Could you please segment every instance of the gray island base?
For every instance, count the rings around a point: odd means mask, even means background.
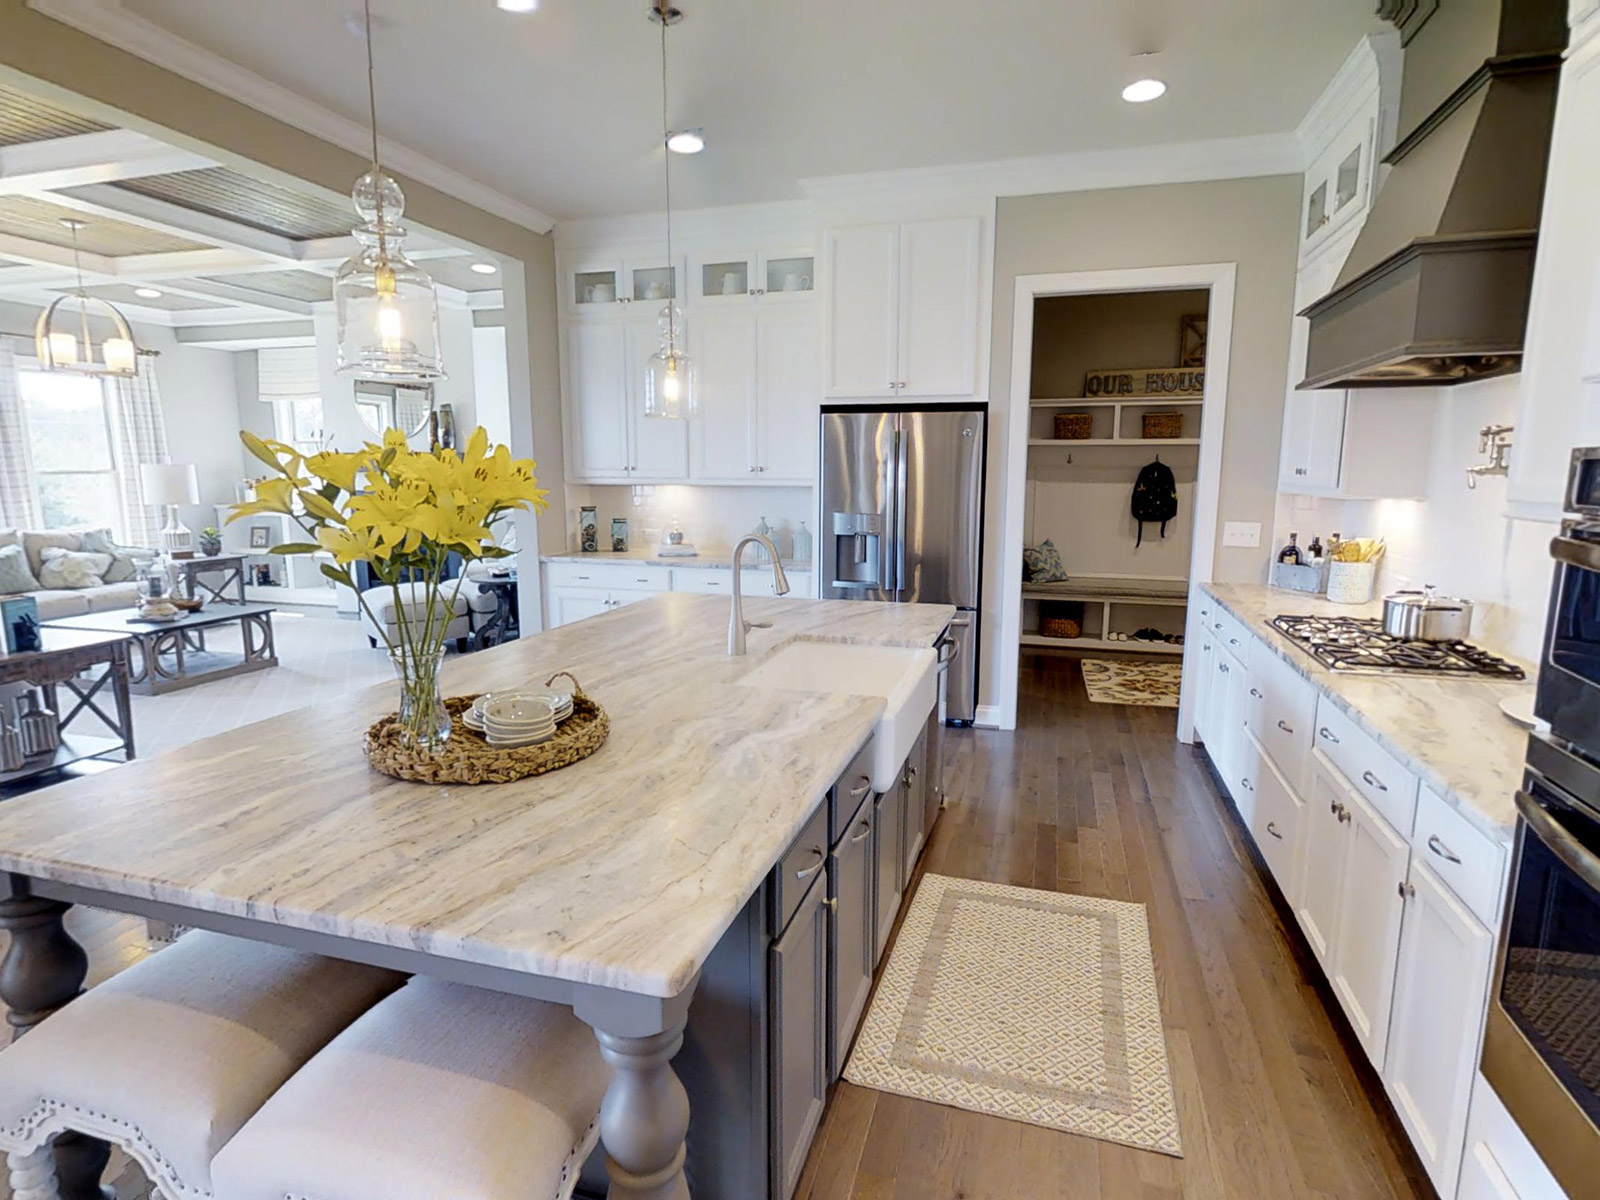
[[[743,687],[738,681],[778,647],[799,638],[874,645],[933,646],[953,614],[948,607],[751,598],[746,616],[774,627],[753,632],[747,659],[725,655],[727,604],[718,597],[670,594],[448,663],[443,684],[448,695],[530,684],[569,668],[612,717],[611,738],[597,755],[559,773],[494,787],[430,787],[389,779],[366,768],[360,733],[393,705],[389,686],[350,694],[342,708],[307,709],[9,801],[0,810],[0,923],[12,936],[0,973],[0,998],[19,1034],[79,994],[87,964],[61,923],[68,906],[80,903],[564,1003],[593,1028],[615,1073],[600,1119],[612,1200],[777,1196],[788,1170],[743,1193],[724,1192],[712,1169],[698,1191],[700,1142],[748,1111],[757,1079],[737,1078],[703,1091],[694,1047],[683,1055],[688,1092],[673,1065],[687,1028],[702,1023],[694,998],[702,978],[713,1029],[731,949],[759,936],[736,925],[788,917],[759,987],[730,1021],[752,1022],[749,1000],[796,976],[804,928],[811,964],[828,957],[822,890],[781,886],[792,854],[829,859],[835,797],[884,706],[877,697]],[[58,1147],[66,1200],[92,1196],[102,1145],[82,1138]],[[896,812],[886,880],[896,903],[905,881],[907,786],[863,799]],[[797,1126],[769,1120],[765,1146],[792,1128],[814,1130],[820,1104]],[[827,1074],[826,1036],[811,1047]]]

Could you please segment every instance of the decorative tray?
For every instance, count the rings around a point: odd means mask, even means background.
[[[552,739],[536,745],[507,749],[490,746],[482,734],[468,727],[462,718],[478,694],[448,697],[444,702],[452,718],[452,733],[442,748],[422,753],[403,744],[396,714],[388,714],[368,728],[362,742],[369,766],[383,774],[410,781],[433,784],[491,784],[506,783],[564,768],[593,755],[604,743],[609,733],[609,718],[604,709],[585,694],[575,677],[563,670],[546,681],[547,688],[564,676],[574,684],[572,715],[560,723]]]

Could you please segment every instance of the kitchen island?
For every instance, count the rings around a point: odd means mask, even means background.
[[[63,950],[61,917],[71,903],[82,903],[570,1004],[597,1033],[617,1071],[601,1134],[634,1168],[610,1171],[614,1198],[681,1196],[684,1126],[670,1097],[681,1094],[671,1069],[701,969],[870,736],[885,702],[869,695],[745,687],[738,682],[778,648],[796,639],[931,648],[954,614],[947,606],[751,599],[745,616],[774,626],[752,631],[748,658],[726,655],[727,604],[717,597],[670,594],[446,664],[443,690],[454,695],[538,683],[567,668],[611,715],[611,737],[597,755],[563,771],[508,785],[432,787],[392,780],[367,768],[360,744],[364,728],[393,706],[390,686],[352,693],[341,708],[307,708],[192,744],[173,753],[39,791],[0,806],[0,869],[7,873],[0,923],[13,937],[0,980],[12,1023],[25,1030],[78,993],[82,963]]]

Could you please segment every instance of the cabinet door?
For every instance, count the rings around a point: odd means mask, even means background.
[[[830,1004],[829,1051],[830,1082],[841,1076],[847,1053],[864,1012],[872,984],[876,944],[873,899],[874,862],[872,853],[873,805],[869,802],[861,806],[857,819],[840,839],[829,858],[829,888],[833,904],[829,913],[829,970]]]
[[[610,607],[608,593],[603,589],[561,587],[548,589],[549,620],[551,627],[557,627],[575,622],[604,612]]]
[[[626,415],[630,434],[632,468],[627,478],[633,483],[669,483],[686,481],[688,477],[688,427],[693,421],[647,418],[643,415],[644,381],[648,360],[661,343],[655,319],[647,321],[630,320],[624,325],[627,384],[621,402]]]
[[[1214,673],[1210,701],[1212,731],[1206,746],[1219,775],[1231,791],[1237,790],[1237,757],[1243,730],[1243,710],[1242,689],[1235,687],[1235,679],[1243,679],[1244,673],[1237,661],[1218,643],[1214,643],[1213,656]]]
[[[901,818],[903,811],[903,785],[897,784],[891,791],[876,797],[874,807],[874,903],[876,931],[874,949],[874,962],[881,960],[897,916],[902,893],[901,870]]]
[[[903,831],[902,842],[904,850],[902,887],[908,886],[926,838],[927,826],[925,821],[927,784],[927,733],[923,732],[915,743],[908,757],[905,769],[905,804],[903,812]]]
[[[1416,861],[1411,868],[1406,895],[1384,1081],[1396,1109],[1439,1195],[1453,1196],[1460,1165],[1490,979],[1494,940],[1492,935],[1425,864]]]
[[[1336,490],[1340,484],[1347,391],[1343,389],[1299,390],[1306,375],[1306,362],[1310,322],[1299,314],[1333,288],[1359,229],[1353,229],[1325,247],[1321,253],[1301,267],[1296,279],[1295,314],[1292,319],[1288,385],[1280,459],[1280,489],[1293,493],[1318,493]]]
[[[744,484],[753,480],[755,463],[752,451],[752,428],[757,385],[757,318],[748,306],[742,309],[698,314],[689,328],[690,355],[696,364],[699,414],[690,424],[690,473],[695,482]]]
[[[1282,893],[1293,908],[1299,904],[1299,867],[1301,839],[1306,826],[1304,818],[1306,805],[1294,787],[1278,769],[1265,749],[1260,752],[1254,813],[1251,825],[1252,834]]]
[[[1261,775],[1265,770],[1264,757],[1258,745],[1247,730],[1241,729],[1237,735],[1234,759],[1234,776],[1228,781],[1235,806],[1242,822],[1248,828],[1253,828],[1256,820]]]
[[[769,950],[770,1035],[769,1106],[771,1116],[772,1176],[781,1198],[792,1195],[823,1112],[828,1082],[827,1047],[827,954],[826,887],[818,881],[798,907],[784,934]]]
[[[1307,411],[1304,419],[1307,432],[1306,473],[1301,482],[1309,488],[1321,490],[1336,490],[1341,484],[1348,394],[1341,390],[1321,390],[1304,393],[1304,403]]]
[[[891,397],[897,395],[899,335],[897,269],[900,229],[895,224],[844,227],[828,231],[823,245],[828,272],[828,339],[826,393],[830,397]]]
[[[1213,691],[1212,682],[1215,675],[1215,651],[1212,635],[1205,630],[1202,621],[1199,631],[1191,636],[1199,638],[1195,667],[1197,672],[1193,720],[1195,735],[1200,742],[1209,745],[1213,726]]]
[[[620,607],[646,600],[660,593],[664,589],[648,588],[650,589],[614,588],[608,591],[608,607]]]
[[[1347,820],[1341,901],[1334,939],[1329,980],[1370,1060],[1381,1073],[1384,1067],[1403,906],[1399,891],[1407,876],[1410,846],[1358,792],[1346,789]]]
[[[966,396],[976,395],[981,219],[974,217],[911,222],[901,225],[899,243],[899,374],[901,397]]]
[[[1300,926],[1325,973],[1332,974],[1331,958],[1341,899],[1347,837],[1346,824],[1341,818],[1341,806],[1347,812],[1347,789],[1335,778],[1332,768],[1322,763],[1320,754],[1314,754],[1305,819],[1307,825],[1299,873],[1301,891],[1294,910]]]
[[[760,482],[813,485],[818,469],[817,441],[819,420],[818,394],[817,312],[814,303],[797,303],[759,312],[757,331],[757,367],[755,427],[757,477]]]
[[[588,321],[567,327],[568,412],[572,461],[567,469],[570,481],[610,481],[627,479],[631,463],[627,413],[623,404],[628,388],[626,328],[620,323]]]

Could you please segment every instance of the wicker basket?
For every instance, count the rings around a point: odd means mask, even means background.
[[[1183,413],[1174,411],[1162,411],[1158,412],[1147,412],[1142,415],[1142,436],[1146,439],[1173,439],[1181,437],[1183,432]]]
[[[452,717],[452,733],[441,750],[419,754],[402,741],[396,716],[392,713],[370,726],[362,743],[370,767],[394,778],[432,784],[487,784],[506,783],[560,769],[593,755],[606,742],[610,720],[604,709],[588,697],[570,674],[562,671],[545,683],[547,687],[564,675],[574,683],[573,715],[562,721],[554,738],[538,745],[509,749],[489,746],[484,736],[468,727],[462,719],[477,695],[447,697],[444,702]]]
[[[1063,440],[1087,440],[1092,436],[1093,417],[1090,413],[1057,412],[1054,419],[1055,438]]]
[[[1040,621],[1039,632],[1042,636],[1054,638],[1070,639],[1080,637],[1082,631],[1080,621],[1067,617],[1041,617]]]

